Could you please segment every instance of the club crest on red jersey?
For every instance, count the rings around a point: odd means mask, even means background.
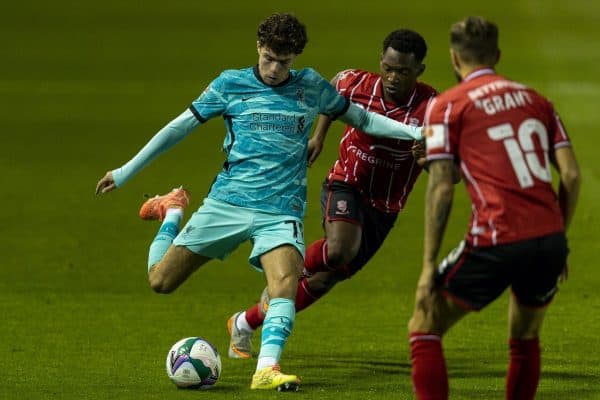
[[[340,214],[344,215],[349,213],[348,208],[348,204],[346,200],[339,200],[336,202],[336,206],[337,210],[336,209],[336,214]]]

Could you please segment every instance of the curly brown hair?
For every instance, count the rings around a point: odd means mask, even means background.
[[[260,46],[264,46],[281,55],[290,54],[301,54],[308,40],[305,27],[294,15],[287,13],[277,13],[270,16],[259,25],[257,35]]]

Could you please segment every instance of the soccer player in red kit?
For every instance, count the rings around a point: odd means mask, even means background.
[[[579,171],[569,138],[551,103],[532,89],[497,74],[493,69],[499,58],[497,26],[481,17],[469,17],[451,26],[450,49],[452,64],[460,83],[437,97],[428,108],[425,122],[426,156],[430,168],[426,197],[425,232],[423,267],[417,286],[414,313],[409,323],[413,385],[418,400],[448,399],[448,381],[441,339],[448,329],[469,311],[483,309],[510,286],[512,292],[509,305],[509,362],[506,385],[506,399],[534,399],[540,375],[540,357],[539,336],[546,309],[557,290],[557,281],[565,271],[568,251],[565,232],[573,216],[580,184]],[[460,169],[472,203],[472,214],[465,240],[438,265],[436,260],[451,207],[454,189],[452,178],[455,167]],[[552,186],[551,164],[558,168],[560,187],[557,196]]]
[[[296,300],[296,311],[303,310],[324,295],[338,282],[349,278],[359,271],[378,250],[393,226],[399,212],[405,207],[407,198],[423,168],[417,160],[424,155],[423,143],[375,138],[347,125],[339,146],[339,156],[326,178],[322,190],[321,199],[325,237],[313,243],[305,250],[305,275],[299,282]],[[417,81],[425,68],[423,62],[427,49],[426,43],[421,35],[411,30],[403,29],[391,32],[384,40],[379,74],[353,69],[342,71],[333,78],[332,83],[341,94],[359,106],[411,125],[422,126],[427,105],[437,93],[432,87]],[[262,301],[245,311],[234,314],[227,323],[231,338],[229,356],[233,358],[251,358],[251,333],[262,324],[264,313]],[[332,119],[321,116],[309,145],[309,165],[317,157]]]

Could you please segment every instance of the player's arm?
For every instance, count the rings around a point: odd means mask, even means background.
[[[321,153],[327,133],[334,119],[328,115],[320,114],[316,124],[316,127],[312,136],[308,143],[308,166],[311,166]],[[338,73],[331,79],[330,84],[337,89],[337,84],[343,71]]]
[[[555,154],[555,162],[560,175],[559,191],[558,195],[565,226],[565,230],[568,228],[572,220],[578,198],[581,182],[580,172],[574,152],[570,146],[566,146],[556,149]]]
[[[432,160],[429,164],[429,178],[426,192],[425,207],[425,230],[423,264],[422,271],[417,286],[417,305],[433,291],[436,260],[441,246],[442,240],[450,213],[453,199],[454,189],[453,179],[455,166],[453,160],[449,159]]]
[[[372,136],[390,138],[402,140],[419,140],[423,138],[422,133],[422,128],[408,125],[394,120],[373,112],[369,112],[350,102],[346,112],[340,116],[340,120]]]
[[[158,156],[172,147],[179,142],[201,123],[189,108],[170,122],[158,132],[154,136],[133,158],[121,167],[108,172],[98,183],[96,187],[96,194],[103,194],[123,185],[128,180],[147,165]]]
[[[437,258],[453,201],[455,166],[454,161],[449,159],[442,159],[429,162],[429,177],[426,191],[425,210],[424,263],[433,264]]]
[[[426,155],[425,144],[421,142],[417,142],[417,144],[412,148],[413,153],[413,157],[417,160],[417,164],[421,166],[426,172],[429,172],[429,163],[426,159]],[[461,175],[458,167],[453,163],[453,171],[452,180],[455,185],[461,181]],[[415,149],[420,145],[424,146],[423,147],[423,154],[419,149]]]
[[[311,138],[308,143],[308,166],[312,166],[320,154],[322,150],[326,136],[330,126],[333,121],[331,117],[321,114],[318,119],[315,130]]]

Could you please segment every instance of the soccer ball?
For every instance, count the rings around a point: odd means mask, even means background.
[[[168,376],[175,385],[181,388],[207,389],[212,387],[217,381],[221,372],[221,360],[216,348],[203,338],[199,337],[188,337],[180,340],[172,346],[167,355],[166,360],[166,368]]]

